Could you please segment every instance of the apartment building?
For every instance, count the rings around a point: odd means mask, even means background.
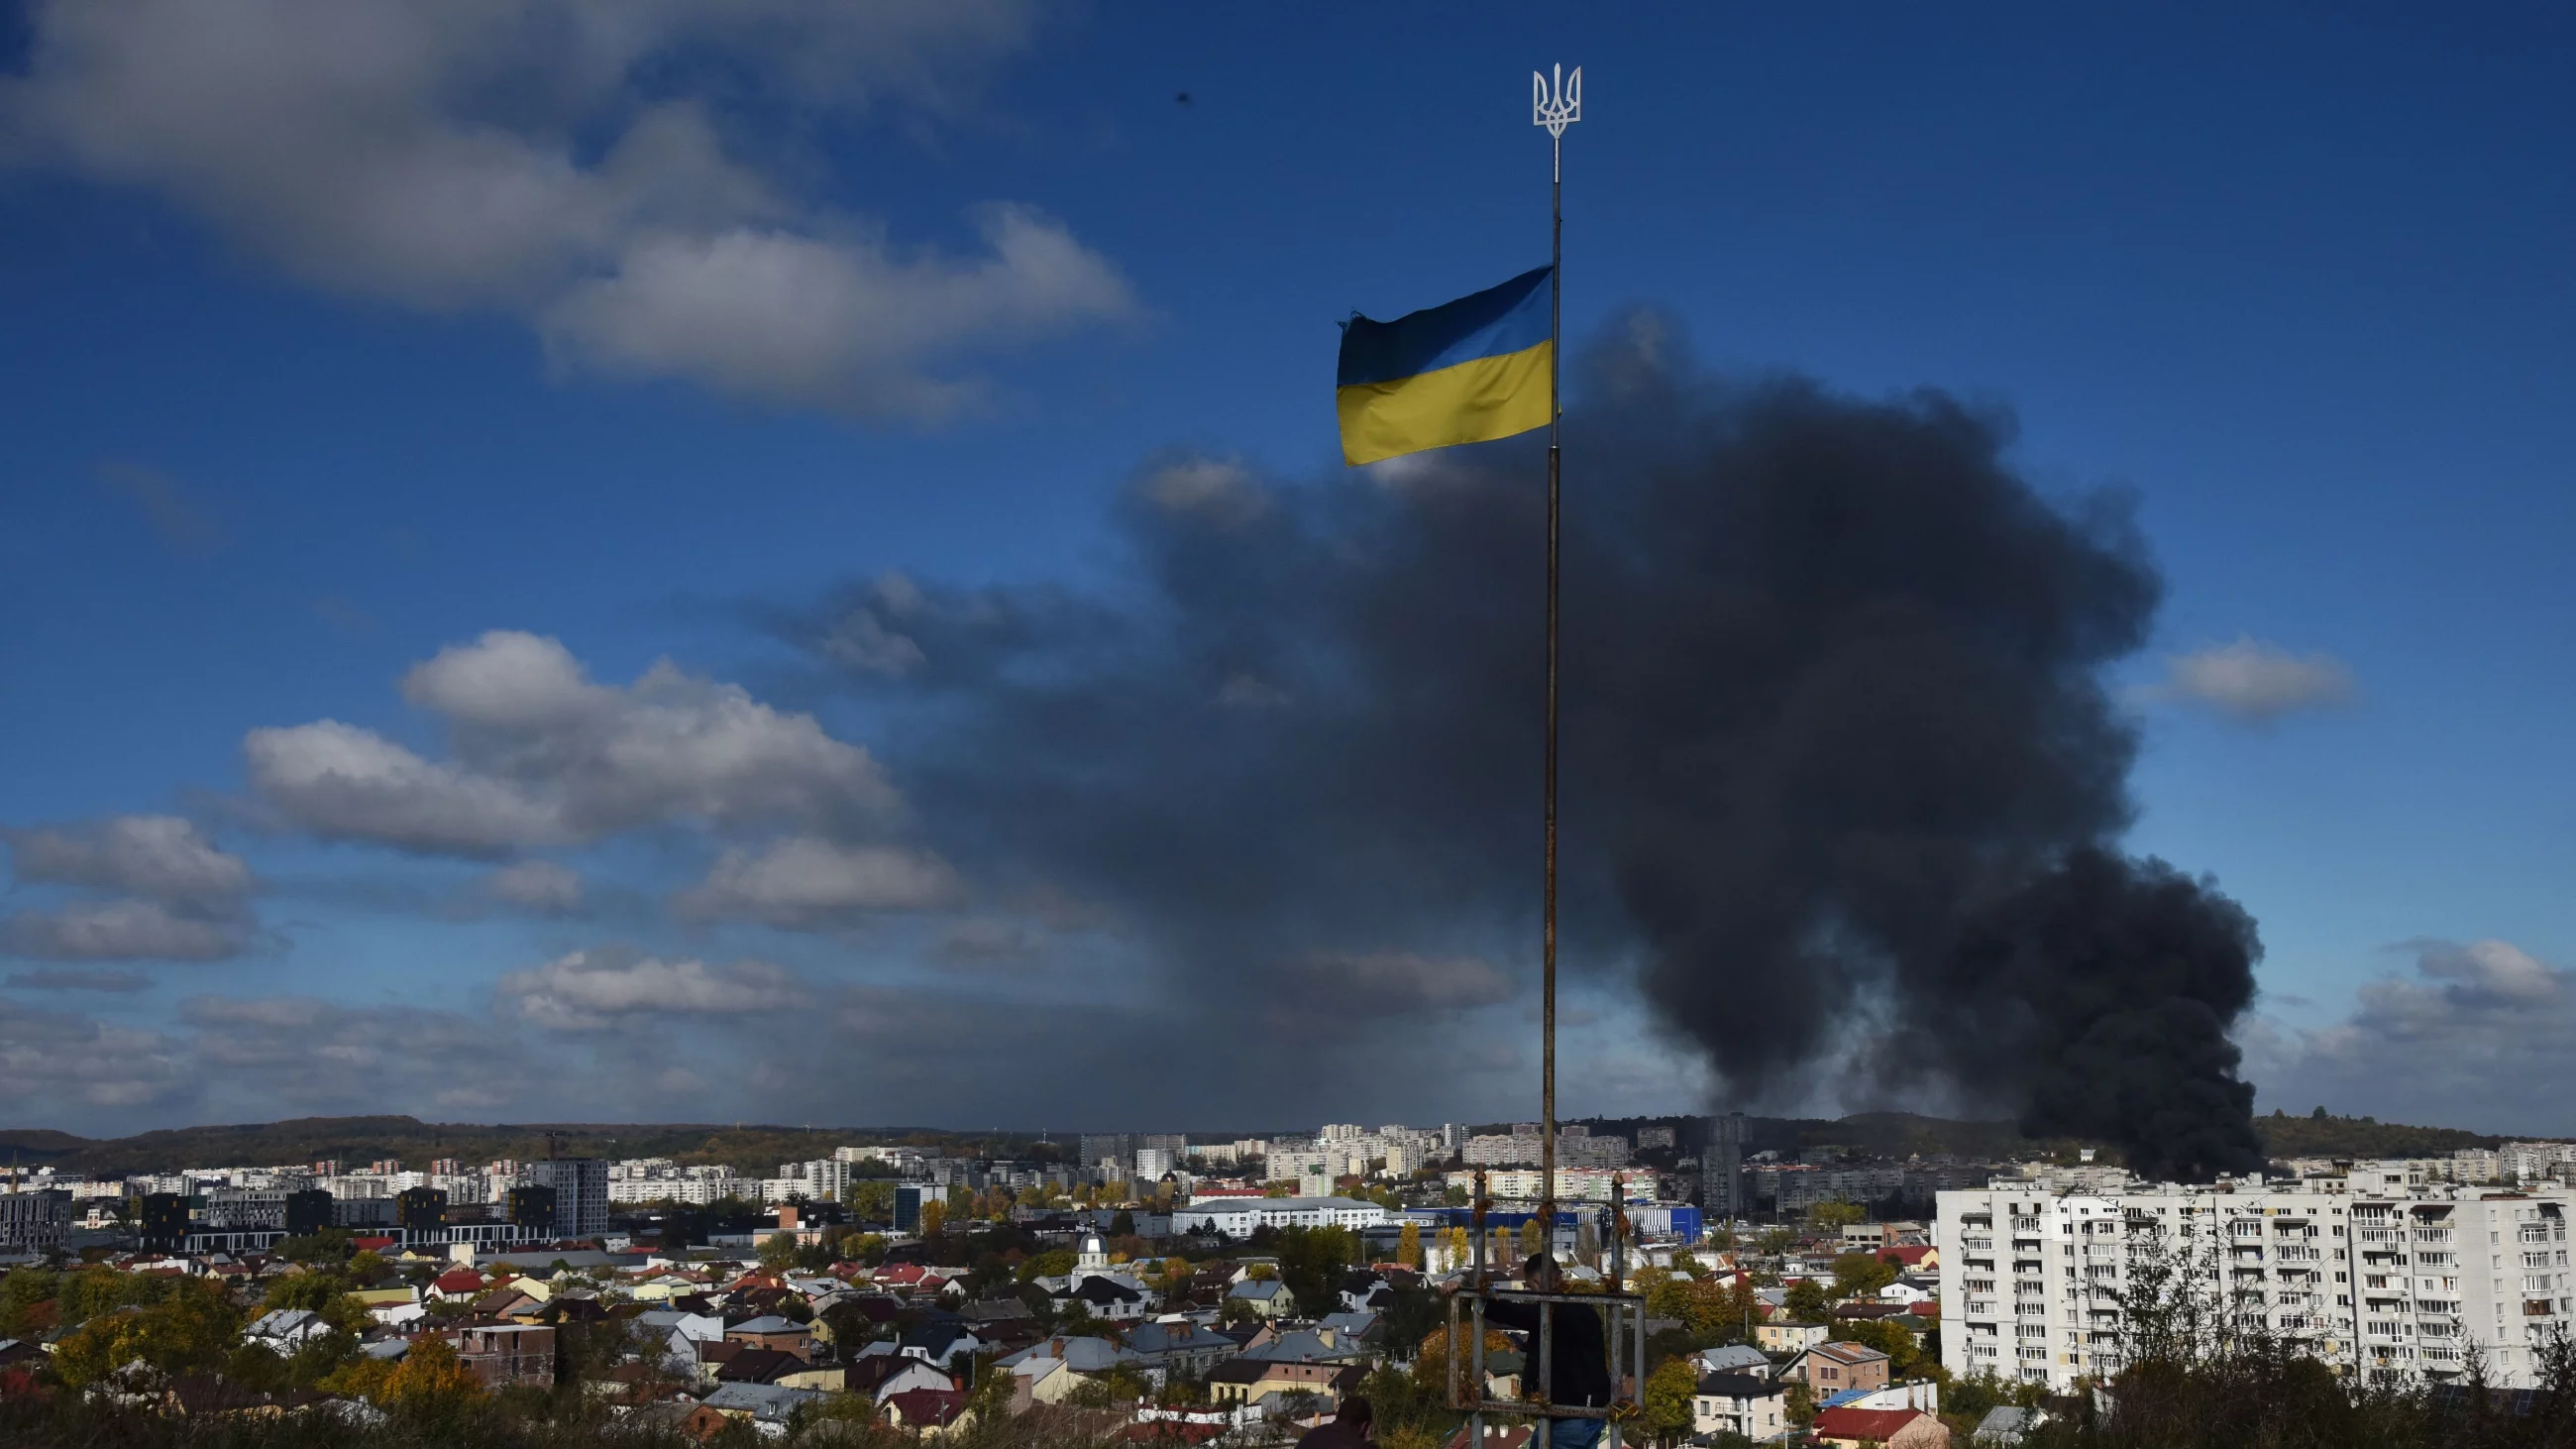
[[[2492,1385],[2531,1387],[2537,1347],[2576,1319],[2567,1260],[2567,1189],[2514,1193],[2465,1187],[2365,1164],[2346,1176],[2197,1186],[2151,1184],[2053,1191],[2043,1183],[2010,1180],[1938,1195],[1943,1361],[1957,1371],[2039,1382],[2063,1392],[2080,1377],[2117,1372],[2124,1316],[2119,1298],[2157,1261],[2184,1270],[2178,1284],[2204,1305],[2212,1331],[2282,1338],[2335,1368],[2394,1384],[2462,1373],[2471,1350],[2483,1355]]]

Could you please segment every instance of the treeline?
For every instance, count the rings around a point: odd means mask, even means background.
[[[989,1150],[1003,1155],[1046,1156],[1049,1151],[1033,1139],[1008,1135],[970,1136],[919,1128],[804,1128],[702,1124],[496,1124],[426,1123],[407,1115],[292,1119],[271,1123],[163,1129],[116,1139],[87,1139],[49,1130],[0,1131],[0,1150],[14,1151],[24,1163],[112,1176],[171,1171],[193,1166],[288,1164],[333,1159],[353,1168],[391,1157],[417,1169],[443,1157],[474,1165],[501,1158],[532,1160],[547,1156],[549,1132],[560,1156],[667,1157],[686,1165],[725,1165],[746,1175],[767,1176],[779,1163],[827,1156],[837,1146],[857,1142]]]

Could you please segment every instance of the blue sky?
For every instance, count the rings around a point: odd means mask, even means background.
[[[1043,1041],[1079,1060],[1161,990],[1110,931],[1066,937],[1044,964],[975,974],[958,942],[997,934],[918,853],[874,859],[905,908],[817,920],[783,907],[696,910],[737,816],[793,828],[817,798],[605,797],[482,855],[322,826],[324,807],[255,779],[251,733],[339,720],[443,765],[458,711],[405,702],[406,672],[498,629],[557,641],[610,715],[651,706],[623,687],[672,660],[668,710],[749,711],[759,738],[866,799],[870,713],[823,690],[754,618],[890,572],[960,584],[1116,583],[1115,503],[1153,460],[1205,456],[1292,480],[1332,469],[1332,319],[1428,306],[1545,259],[1546,147],[1523,105],[1533,64],[1582,64],[1587,115],[1568,138],[1566,325],[1576,335],[1639,303],[1668,311],[1722,372],[1799,371],[1865,396],[1935,386],[2018,414],[2018,464],[2046,491],[2130,488],[2170,589],[2155,641],[2121,676],[2146,728],[2133,847],[2215,875],[2263,924],[2265,1001],[2242,1033],[2264,1103],[2563,1134],[2576,1003],[2566,770],[2570,395],[2576,376],[2574,19],[2561,7],[2364,8],[1485,7],[1472,27],[1429,11],[879,6],[134,4],[16,6],[0,31],[0,759],[0,822],[17,832],[0,1112],[94,1130],[326,1111],[1043,1123],[1053,1091],[1013,1073]],[[1401,1089],[1318,1084],[1302,1116],[1499,1117],[1526,1110],[1520,994],[1475,991],[1417,1026],[1456,1048]],[[1598,980],[1568,1050],[1587,1066],[1576,1110],[1684,1110],[1703,1086]],[[1112,1072],[1079,1117],[1167,1111]],[[1208,1125],[1269,1125],[1264,1094],[1215,1092]],[[787,1001],[827,1002],[839,1033],[774,1025]],[[149,907],[68,943],[65,911]],[[532,858],[581,880],[526,873],[502,896],[489,873]],[[1773,1101],[1834,1106],[1831,1085],[1790,1083]],[[117,834],[117,819],[167,817],[188,835]],[[107,939],[160,930],[158,958]]]

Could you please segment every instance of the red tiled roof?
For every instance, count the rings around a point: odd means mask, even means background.
[[[1845,1407],[1825,1409],[1818,1413],[1812,1427],[1817,1437],[1887,1442],[1924,1415],[1916,1409],[1866,1409]]]
[[[962,1412],[967,1398],[962,1392],[924,1388],[900,1391],[887,1397],[884,1406],[894,1409],[906,1426],[944,1426]]]

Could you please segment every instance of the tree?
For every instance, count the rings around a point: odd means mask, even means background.
[[[1913,1377],[1932,1357],[1905,1328],[1880,1320],[1848,1320],[1835,1324],[1828,1335],[1831,1340],[1858,1343],[1879,1350],[1889,1356],[1891,1375],[1898,1378]]]
[[[1833,1294],[1838,1299],[1871,1296],[1896,1281],[1900,1273],[1894,1265],[1868,1253],[1855,1252],[1840,1255],[1833,1262],[1834,1277]]]
[[[1016,1275],[1020,1282],[1028,1283],[1042,1277],[1060,1277],[1070,1274],[1077,1262],[1076,1254],[1069,1250],[1052,1250],[1030,1256],[1022,1261]]]
[[[1643,1413],[1644,1425],[1658,1442],[1669,1445],[1688,1435],[1693,1427],[1697,1375],[1693,1361],[1685,1356],[1667,1359],[1648,1376],[1644,1391]]]
[[[1520,1251],[1524,1258],[1543,1252],[1545,1245],[1544,1236],[1537,1216],[1533,1215],[1524,1221],[1519,1232]]]
[[[1447,1403],[1449,1364],[1449,1331],[1445,1324],[1422,1339],[1414,1361],[1412,1373],[1417,1388],[1441,1404]],[[1511,1340],[1499,1330],[1488,1328],[1485,1337],[1485,1349],[1490,1361],[1492,1355],[1513,1351]],[[1477,1393],[1477,1386],[1466,1382],[1468,1372],[1462,1359],[1462,1385],[1471,1396]]]
[[[78,1386],[93,1382],[139,1358],[163,1373],[211,1372],[221,1367],[230,1354],[243,1322],[222,1284],[205,1279],[172,1280],[168,1296],[146,1307],[119,1310],[95,1317],[61,1342],[54,1356],[54,1368],[66,1383]]]
[[[1424,1265],[1419,1224],[1409,1219],[1403,1223],[1400,1231],[1397,1258],[1404,1265],[1418,1269]]]
[[[458,1358],[452,1345],[443,1337],[425,1335],[413,1342],[400,1365],[386,1379],[379,1402],[387,1409],[413,1419],[435,1419],[451,1413],[482,1395],[474,1376]]]
[[[895,1183],[883,1180],[861,1180],[853,1182],[849,1191],[849,1204],[855,1217],[865,1221],[884,1222],[892,1219],[895,1190]]]
[[[934,1200],[923,1204],[921,1209],[920,1236],[930,1238],[941,1236],[947,1219],[947,1208],[944,1203]]]
[[[1790,1286],[1786,1296],[1785,1308],[1789,1319],[1796,1322],[1821,1323],[1829,1318],[1830,1306],[1824,1288],[1815,1279],[1802,1279]]]
[[[763,1266],[775,1271],[790,1267],[794,1263],[798,1249],[797,1236],[792,1232],[782,1231],[767,1238],[761,1245],[759,1259]]]
[[[1867,1214],[1858,1204],[1840,1201],[1823,1201],[1812,1204],[1808,1210],[1809,1221],[1818,1229],[1837,1229],[1843,1226],[1862,1222]]]

